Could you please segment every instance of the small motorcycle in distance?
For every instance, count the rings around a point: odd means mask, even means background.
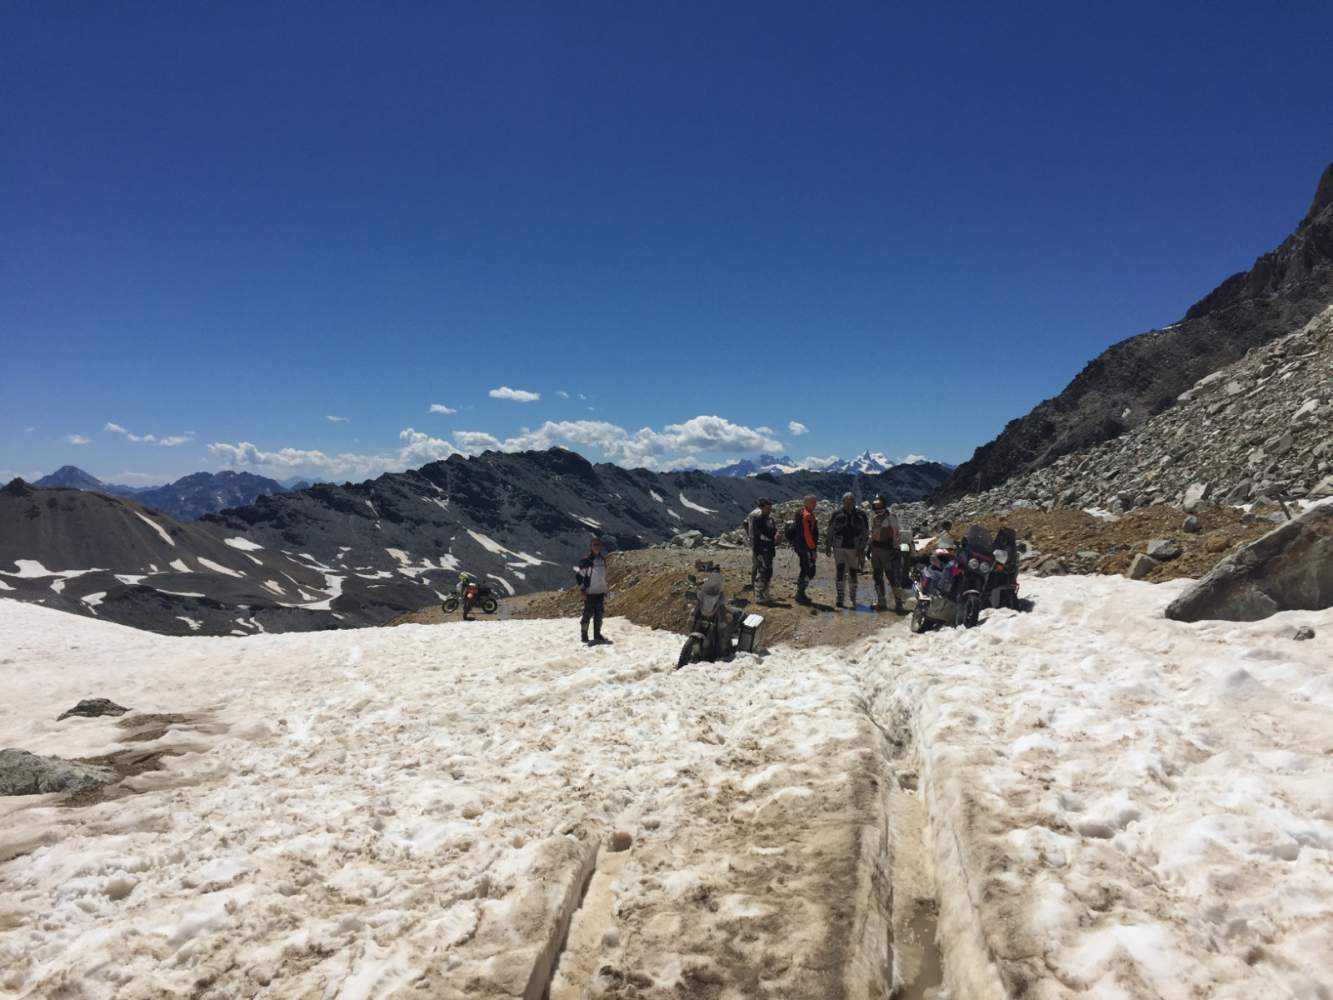
[[[491,587],[474,584],[468,584],[468,590],[473,606],[488,614],[494,614],[498,608],[498,599]],[[458,610],[462,603],[460,595],[452,594],[443,601],[442,608],[447,614]]]
[[[688,635],[678,658],[677,669],[693,662],[728,660],[737,652],[758,652],[760,648],[760,632],[763,616],[732,607],[727,603],[722,573],[717,564],[698,560],[695,565],[697,572],[704,575],[702,580],[692,574],[688,580],[697,590],[688,600],[693,604]]]

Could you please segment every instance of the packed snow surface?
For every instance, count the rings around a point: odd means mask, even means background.
[[[919,847],[934,869],[949,995],[1130,998],[1328,996],[1333,975],[1333,612],[1282,614],[1259,623],[1170,623],[1160,611],[1182,586],[1072,577],[1033,581],[1033,614],[993,613],[979,629],[908,636],[899,622],[854,649],[786,650],[673,672],[679,637],[609,621],[615,646],[580,647],[574,622],[510,621],[225,638],[159,636],[0,599],[0,745],[69,757],[165,750],[164,768],[127,778],[101,801],[66,806],[57,795],[0,799],[0,992],[21,997],[540,997],[573,913],[577,932],[551,984],[551,996],[820,998],[860,994],[887,965],[887,944],[874,919],[888,769],[908,761],[929,828]],[[81,698],[98,695],[136,709],[123,719],[54,718]],[[1298,624],[1314,626],[1315,640],[1291,640]],[[136,713],[173,713],[164,725]]]

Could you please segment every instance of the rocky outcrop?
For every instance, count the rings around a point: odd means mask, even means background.
[[[1239,504],[1259,500],[1318,499],[1333,492],[1333,312],[1332,305],[1295,331],[1251,351],[1238,361],[1203,378],[1180,394],[1174,406],[1125,434],[1081,452],[1059,458],[1044,468],[1018,476],[986,492],[959,498],[941,508],[961,517],[972,511],[1036,507],[1098,508],[1114,514],[1159,502],[1178,504],[1189,514],[1215,503]]]
[[[20,749],[2,749],[0,753],[0,795],[20,795],[45,794],[79,790],[107,783],[117,778],[115,769],[37,755]]]
[[[936,497],[941,502],[994,488],[1016,476],[1049,466],[1062,456],[1080,452],[1120,436],[1175,406],[1181,393],[1218,370],[1304,324],[1333,300],[1333,167],[1325,170],[1308,213],[1283,245],[1259,258],[1249,271],[1232,276],[1188,310],[1181,322],[1116,343],[1087,365],[1059,395],[1041,403],[1027,415],[1010,422],[996,439],[977,449],[970,460],[957,468]]]
[[[62,721],[67,718],[76,716],[81,717],[122,716],[131,710],[105,698],[81,699],[74,707],[65,711],[57,717],[57,721]]]
[[[1191,622],[1206,619],[1257,621],[1284,610],[1319,610],[1333,606],[1333,505],[1326,504],[1314,508],[1233,553],[1167,607],[1166,616],[1174,620]]]

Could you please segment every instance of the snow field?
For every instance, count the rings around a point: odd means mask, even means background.
[[[161,637],[3,601],[0,628],[18,640],[0,670],[0,682],[20,695],[0,711],[0,743],[71,757],[107,752],[126,732],[109,719],[52,720],[78,698],[100,692],[142,712],[179,712],[190,717],[136,748],[178,750],[165,767],[124,781],[131,794],[72,809],[45,797],[0,800],[0,885],[0,990],[20,997],[75,996],[540,997],[571,918],[593,948],[585,975],[614,970],[583,983],[572,960],[557,977],[561,990],[601,989],[620,975],[639,983],[642,996],[667,996],[699,984],[724,984],[719,996],[829,996],[854,958],[860,850],[879,734],[865,717],[855,677],[840,661],[776,657],[673,672],[679,638],[614,622],[615,647],[581,648],[572,622],[503,622],[229,639]],[[580,910],[580,890],[598,869],[602,874],[597,913]]]
[[[1034,614],[992,613],[981,628],[911,636],[894,627],[849,650],[811,649],[672,671],[679,637],[612,622],[613,647],[578,647],[573,621],[473,623],[228,639],[163,637],[0,600],[0,687],[0,744],[71,757],[108,753],[127,732],[110,719],[53,719],[81,697],[103,695],[142,711],[186,715],[137,748],[174,750],[164,769],[125,779],[123,796],[73,808],[44,796],[0,801],[0,995],[92,997],[542,997],[625,997],[808,998],[880,996],[930,957],[904,947],[929,896],[938,904],[948,997],[975,1000],[1019,994],[1040,998],[1325,997],[1333,977],[1333,612],[1286,614],[1256,624],[1166,622],[1160,612],[1187,582],[1152,586],[1110,577],[1033,580]],[[1297,623],[1315,626],[1315,640],[1291,641]]]
[[[1333,643],[1333,612],[1286,613],[1258,623],[1174,623],[1160,612],[1189,580],[1156,586],[1103,576],[1034,581],[1039,602],[1036,614],[995,613],[979,630],[930,634],[909,653],[893,641],[871,640],[865,652],[888,682],[879,697],[911,715],[934,839],[941,923],[956,996],[1021,994],[1039,997],[1322,997],[1333,987]],[[1291,641],[1296,624],[1314,624],[1314,641]]]

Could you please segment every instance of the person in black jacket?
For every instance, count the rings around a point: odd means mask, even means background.
[[[752,552],[752,586],[756,601],[766,603],[771,602],[770,589],[776,546],[777,525],[772,515],[772,501],[766,498],[760,498],[756,510],[752,511],[747,520],[747,530]]]
[[[846,586],[848,590],[852,608],[856,608],[858,576],[863,567],[869,535],[869,523],[866,514],[856,507],[854,495],[849,492],[844,494],[841,507],[830,518],[825,546],[826,554],[834,555],[836,564],[835,579],[837,608],[845,607]]]

